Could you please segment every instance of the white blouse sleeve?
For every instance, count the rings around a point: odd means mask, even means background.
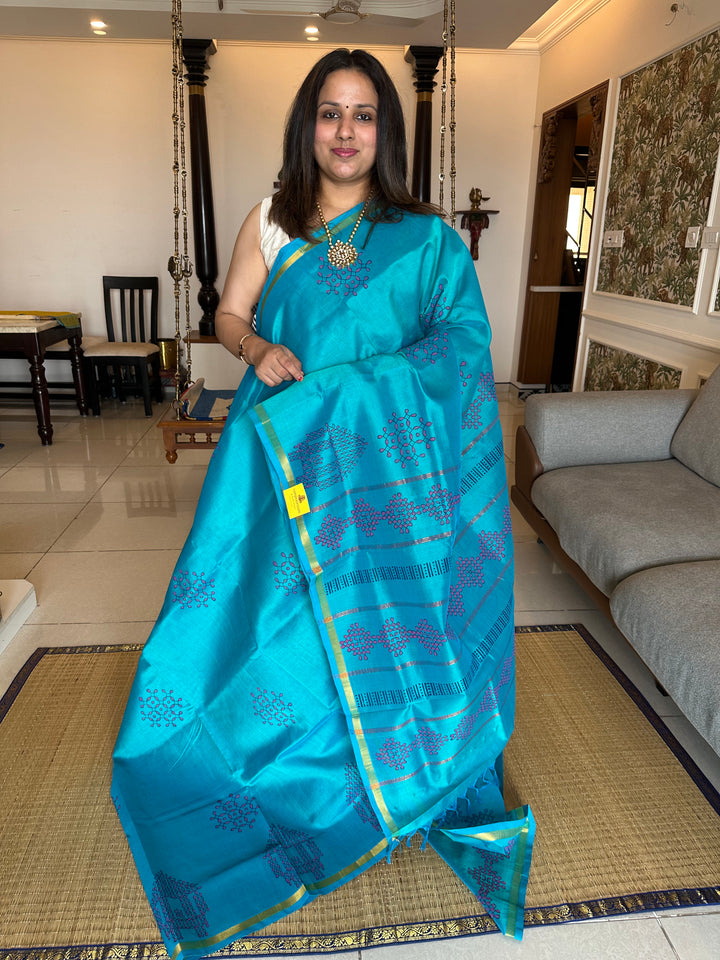
[[[268,215],[273,198],[269,197],[261,201],[260,220],[260,247],[268,272],[272,268],[278,252],[291,238],[276,224],[269,221]]]

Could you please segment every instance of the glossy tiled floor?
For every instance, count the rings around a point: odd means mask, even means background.
[[[27,579],[35,586],[39,605],[11,643],[0,654],[0,693],[36,646],[145,641],[160,605],[175,561],[191,523],[210,454],[198,451],[183,452],[175,465],[167,465],[155,421],[146,419],[138,402],[123,406],[106,403],[101,418],[81,419],[69,405],[54,411],[55,438],[52,447],[40,446],[32,409],[0,407],[0,580]],[[554,960],[715,960],[720,959],[720,909],[700,909],[530,929],[521,944],[496,935],[366,951],[366,960]],[[557,569],[523,520],[513,512],[516,559],[516,617],[518,624],[583,623],[639,686],[715,784],[720,788],[720,760],[696,734],[674,706],[658,694],[645,669],[613,628],[568,577]],[[513,435],[523,416],[523,404],[507,394],[500,395],[509,480],[513,475]]]

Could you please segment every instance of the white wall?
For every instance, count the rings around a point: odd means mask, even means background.
[[[6,75],[13,77],[13,92],[0,100],[0,129],[13,135],[0,137],[0,209],[4,210],[0,244],[0,309],[58,309],[82,311],[87,333],[104,333],[101,288],[102,274],[158,274],[161,279],[161,337],[174,334],[174,301],[166,264],[173,250],[172,197],[171,53],[169,43],[0,39],[0,56]],[[493,351],[497,380],[510,379],[518,302],[522,238],[529,185],[539,56],[457,51],[458,140],[458,207],[467,207],[470,187],[480,186],[501,212],[481,239],[478,269],[494,329]],[[254,46],[223,42],[212,60],[206,92],[221,290],[237,231],[250,207],[270,192],[280,164],[282,129],[289,102],[312,63],[327,50],[319,44]],[[405,107],[411,144],[416,95],[402,49],[386,47],[372,50],[383,61],[398,86]],[[439,91],[434,103],[436,127],[440,117]],[[193,326],[201,315],[193,300]]]
[[[543,112],[571,99],[604,80],[611,79],[598,197],[598,226],[602,226],[603,205],[612,145],[619,79],[719,26],[720,10],[716,0],[693,0],[671,20],[670,5],[652,0],[612,0],[541,55],[536,121],[539,125]],[[718,252],[704,251],[698,293],[694,310],[594,292],[589,283],[586,294],[574,388],[582,387],[588,338],[607,344],[683,369],[681,386],[695,387],[700,376],[707,376],[720,360],[720,317],[710,309],[717,283]],[[602,230],[595,229],[588,276],[595,278]],[[707,223],[720,223],[716,188]]]

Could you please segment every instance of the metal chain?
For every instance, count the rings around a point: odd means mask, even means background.
[[[178,416],[181,385],[180,360],[181,327],[180,322],[181,285],[184,286],[185,317],[187,360],[187,382],[191,382],[191,355],[190,332],[191,317],[190,310],[190,279],[193,273],[193,267],[189,257],[188,248],[187,168],[186,164],[184,82],[182,67],[182,0],[172,0],[172,25],[173,131],[174,255],[169,259],[168,268],[174,283],[175,313],[176,368],[175,377],[175,397]],[[183,238],[182,255],[180,248],[180,221],[182,217]]]
[[[439,196],[439,207],[444,208],[446,134],[447,128],[447,100],[448,84],[447,71],[448,49],[450,50],[450,121],[449,125],[450,135],[450,192],[451,196],[450,213],[450,223],[454,230],[456,226],[456,169],[455,154],[456,142],[455,97],[456,75],[455,42],[456,20],[455,0],[445,0],[443,15],[443,46],[442,65],[441,104]]]
[[[450,110],[450,128],[451,166],[450,170],[451,192],[451,202],[450,221],[452,228],[456,229],[456,101],[455,97],[456,79],[456,45],[455,41],[456,21],[456,16],[455,0],[450,0],[451,15],[450,20],[450,41],[451,61],[450,84],[451,93]]]
[[[439,196],[439,207],[443,210],[444,204],[445,162],[446,109],[447,103],[447,63],[448,41],[448,0],[444,0],[443,27],[442,37],[443,43],[442,66],[441,105],[440,145]]]

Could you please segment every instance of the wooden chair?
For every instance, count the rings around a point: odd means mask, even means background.
[[[104,303],[108,342],[104,344],[91,345],[84,349],[84,355],[92,366],[99,388],[94,390],[95,406],[92,412],[99,414],[99,396],[101,392],[110,393],[123,402],[127,393],[143,396],[146,417],[152,415],[151,385],[157,402],[163,399],[158,340],[158,277],[134,277],[104,276],[103,281]]]
[[[107,337],[83,334],[81,338],[81,348],[83,352],[82,363],[83,375],[86,397],[88,405],[95,415],[99,414],[99,401],[97,395],[97,389],[92,362],[85,357],[85,352],[89,347],[107,344]],[[71,361],[71,352],[66,341],[62,341],[46,347],[45,360],[64,360]],[[75,388],[72,379],[68,381],[48,381],[48,387]]]

